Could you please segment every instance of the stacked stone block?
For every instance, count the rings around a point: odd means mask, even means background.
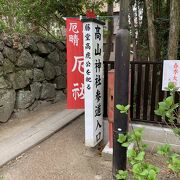
[[[66,87],[66,54],[65,47],[64,43],[53,40],[50,40],[39,37],[21,36],[16,34],[11,36],[6,35],[8,34],[1,33],[0,38],[0,122],[6,122],[11,116],[14,111],[27,109],[31,110],[38,105],[38,102],[47,101],[56,102],[64,98],[64,94]]]

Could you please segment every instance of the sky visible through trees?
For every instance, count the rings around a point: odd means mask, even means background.
[[[180,56],[180,44],[179,39],[180,33],[180,0],[129,0],[129,11],[131,42],[133,49],[134,60],[141,60],[148,59],[154,61],[165,59],[178,59]],[[65,24],[63,17],[69,16],[70,17],[82,15],[85,15],[87,9],[93,9],[98,15],[113,16],[112,6],[113,0],[91,0],[87,1],[83,0],[74,1],[70,0],[48,0],[44,1],[40,0],[0,0],[0,31],[12,32],[40,34],[60,37],[64,33],[60,30]],[[107,18],[105,19],[108,23],[108,30],[106,36],[109,45],[112,40],[112,18]],[[108,45],[107,50],[107,57],[109,57],[108,52],[112,49]],[[104,6],[108,7],[106,12],[102,12]],[[120,3],[117,0],[116,3]]]

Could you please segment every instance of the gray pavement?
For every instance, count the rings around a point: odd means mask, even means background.
[[[86,180],[84,179],[90,180],[97,179],[107,180],[111,179],[111,162],[106,162],[100,155],[100,151],[96,148],[92,149],[84,147],[84,116],[80,116],[84,112],[81,110],[65,110],[65,103],[61,103],[52,105],[39,110],[28,117],[12,121],[6,126],[13,127],[11,131],[5,133],[1,132],[0,135],[0,161],[1,165],[7,164],[0,169],[0,174],[4,180],[47,180],[51,179],[60,180]],[[9,129],[4,125],[3,125],[5,130]]]
[[[78,117],[79,116],[85,111],[81,110],[69,110],[62,108],[64,109],[59,109],[58,111],[51,115],[46,117],[42,116],[37,122],[37,118],[34,117],[34,118],[31,123],[28,127],[26,127],[26,123],[24,123],[20,131],[17,129],[15,134],[10,135],[6,138],[2,139],[0,142],[0,166],[2,166],[9,161],[15,158],[30,148],[34,146],[50,136],[51,135],[56,132],[71,121]],[[2,133],[1,138],[3,138],[3,134]],[[17,122],[16,127],[18,123]],[[22,128],[25,127],[27,128]]]

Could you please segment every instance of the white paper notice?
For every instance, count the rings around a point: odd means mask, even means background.
[[[169,82],[173,82],[176,86],[178,89],[179,92],[180,90],[180,60],[164,60],[163,65],[163,75],[162,86],[162,90],[166,90],[167,87]]]

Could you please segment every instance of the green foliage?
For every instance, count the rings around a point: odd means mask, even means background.
[[[17,31],[20,32],[25,32],[39,34],[48,34],[54,37],[54,28],[60,28],[65,25],[65,21],[64,21],[63,17],[69,16],[70,17],[84,15],[87,9],[92,8],[95,12],[100,13],[100,9],[104,4],[105,2],[101,0],[94,2],[83,0],[74,1],[70,0],[48,0],[44,1],[40,0],[20,0],[22,1],[16,0],[11,1],[5,0],[0,0],[0,12],[2,19],[0,23],[0,30],[11,32]]]
[[[168,85],[169,86],[165,89],[171,92],[173,92],[176,88],[175,84],[173,82],[169,82]]]
[[[92,2],[86,1],[84,1],[85,10],[91,10],[95,11],[96,14],[100,14],[101,13],[101,9],[108,0],[104,1],[100,0],[95,0],[97,1],[90,1]]]
[[[175,122],[173,121],[177,119],[175,114],[175,110],[179,107],[179,104],[178,103],[174,104],[174,98],[172,94],[171,96],[167,97],[164,101],[160,102],[159,102],[158,106],[159,105],[158,109],[154,111],[156,115],[158,115],[164,118],[166,117],[168,118],[170,123],[173,122],[171,123]]]
[[[0,31],[3,31],[7,29],[6,23],[4,21],[0,20]]]
[[[140,180],[155,180],[157,179],[157,175],[159,171],[159,168],[156,167],[148,163],[138,163],[136,164],[132,167],[132,171],[134,175],[135,179]]]
[[[157,42],[157,52],[158,50],[157,56],[156,61],[158,60],[167,59],[168,49],[169,34],[170,28],[170,8],[171,0],[152,0],[153,7],[153,11],[150,12],[153,13],[153,24],[155,27],[156,33],[155,38]],[[150,16],[147,16],[147,9],[149,9],[148,5],[148,3],[146,7],[145,0],[130,0],[130,2],[133,6],[133,10],[135,26],[134,25],[134,28],[132,24],[130,24],[131,31],[135,30],[136,37],[135,40],[137,42],[137,46],[136,48],[137,50],[138,60],[146,60],[149,55],[149,50],[148,43],[149,45],[148,32],[148,27],[147,23]],[[178,53],[179,51],[178,57],[180,57],[180,39],[179,42],[179,48]],[[134,38],[133,34],[130,35],[132,35],[132,39]],[[177,16],[177,20],[178,22],[178,18]]]
[[[159,168],[145,161],[145,154],[146,156],[145,150],[147,146],[146,144],[142,143],[142,137],[144,129],[142,128],[138,128],[126,134],[127,135],[121,134],[120,134],[117,141],[124,147],[127,147],[132,143],[136,144],[134,148],[132,149],[128,149],[127,152],[128,161],[132,168],[132,172],[135,179],[140,180],[156,180],[157,175],[159,171]],[[116,177],[120,179],[122,178],[127,179],[127,176],[122,176],[128,172],[126,171],[121,171],[123,170],[119,171]]]
[[[180,173],[180,155],[172,152],[171,150],[171,146],[168,144],[164,144],[166,145],[163,145],[159,147],[158,148],[158,149],[157,153],[164,156],[166,159],[167,167],[175,173],[177,174]]]
[[[123,105],[118,105],[120,104],[116,105],[116,107],[119,111],[120,109],[120,113],[123,113],[127,114],[130,107],[130,105],[125,106]]]
[[[169,122],[171,126],[169,126],[178,137],[180,138],[180,128],[175,126],[175,121],[179,120],[180,114],[179,116],[177,108],[179,107],[179,103],[174,103],[174,94],[177,89],[174,83],[170,82],[168,85],[167,90],[170,91],[170,96],[165,99],[161,103],[160,101],[159,106],[157,110],[155,110],[155,114],[162,117],[162,120],[166,123],[167,123],[166,120],[168,120],[168,124]],[[173,171],[174,173],[179,174],[180,172],[180,159],[178,154],[174,153],[171,150],[171,146],[168,144],[166,144],[159,147],[157,153],[163,155],[167,160],[167,167]]]
[[[126,141],[127,137],[126,135],[122,134],[120,134],[117,141],[120,143],[124,143]]]
[[[173,131],[179,138],[180,136],[180,128],[176,127],[174,129],[173,127]],[[180,119],[180,117],[177,118]]]
[[[161,116],[162,119],[164,123],[168,124],[168,123],[172,126],[170,126],[174,132],[177,136],[180,136],[180,128],[176,127],[175,122],[179,120],[180,114],[179,116],[178,111],[179,103],[174,103],[174,96],[175,92],[177,89],[174,83],[170,82],[169,84],[168,82],[168,87],[166,88],[169,92],[170,90],[170,96],[166,98],[161,102],[158,103],[158,109],[154,111],[156,115]],[[168,121],[168,122],[166,121],[167,119]]]
[[[116,179],[119,180],[127,179],[128,175],[128,172],[127,171],[119,170],[117,174],[116,175]]]
[[[164,144],[166,145],[163,145],[159,147],[158,148],[157,153],[163,155],[168,155],[170,151],[170,147],[172,147],[168,144]]]
[[[146,152],[145,151],[147,147],[147,145],[142,142],[142,138],[144,129],[143,128],[139,128],[133,129],[132,127],[132,131],[127,133],[128,134],[120,134],[118,137],[117,141],[124,147],[129,147],[129,145],[133,143],[134,145],[133,149],[128,149],[127,151],[127,155],[128,161],[130,165],[130,170],[132,173],[135,179],[140,180],[156,180],[160,169],[152,164],[146,161],[145,156],[146,156]],[[155,114],[160,116],[165,119],[163,120],[166,122],[165,118],[167,119],[171,126],[168,126],[173,129],[175,134],[179,136],[180,136],[180,128],[176,127],[174,121],[179,119],[180,115],[177,114],[177,108],[179,107],[179,103],[174,104],[174,93],[177,89],[173,83],[169,83],[167,88],[170,92],[170,96],[164,99],[164,101],[160,102],[157,110],[155,110]],[[157,153],[165,157],[167,165],[167,168],[174,172],[178,178],[179,175],[180,177],[180,155],[172,152],[171,147],[168,143],[159,147],[158,148]],[[119,113],[123,113],[127,114],[130,106],[117,105],[116,108],[121,112]],[[127,171],[124,171],[120,170],[117,174],[116,178],[119,179],[127,179]]]
[[[123,147],[127,147],[132,143],[137,142],[135,143],[143,149],[147,148],[146,147],[142,142],[142,137],[144,129],[142,128],[137,128],[134,130],[133,128],[133,131],[128,133],[127,135],[121,134],[119,135],[117,140]]]
[[[105,14],[107,13],[102,12],[103,6],[107,3],[113,3],[115,0],[104,0],[106,1],[100,0],[95,1],[85,0],[79,0],[75,1],[69,0],[48,0],[44,1],[40,0],[20,0],[22,1],[16,0],[11,1],[5,0],[0,0],[0,11],[2,22],[0,22],[0,30],[8,32],[12,32],[17,31],[21,33],[36,34],[45,36],[49,36],[58,38],[62,37],[61,28],[65,26],[65,21],[63,17],[77,17],[81,15],[85,15],[87,10],[92,10],[98,15]],[[58,32],[55,31],[58,29]]]
[[[168,161],[168,168],[175,172],[176,173],[180,173],[180,156],[177,154],[174,153],[170,155]]]

